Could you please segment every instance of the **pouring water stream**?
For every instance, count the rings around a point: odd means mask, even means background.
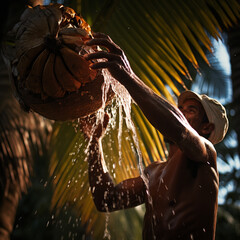
[[[125,120],[126,125],[129,130],[131,130],[133,139],[137,154],[138,158],[138,164],[140,175],[143,180],[145,185],[149,204],[152,206],[152,198],[149,191],[149,183],[148,179],[144,173],[144,168],[142,156],[135,126],[132,120],[131,115],[131,107],[132,99],[126,88],[113,78],[106,68],[102,70],[104,78],[104,82],[102,86],[102,107],[98,111],[96,115],[97,116],[95,128],[100,122],[103,122],[105,110],[107,99],[107,94],[110,88],[112,89],[116,96],[117,101],[119,109],[119,126],[118,133],[119,155],[119,165],[121,165],[122,157],[121,147],[122,143],[122,132],[123,120]],[[106,217],[105,224],[104,239],[111,239],[111,237],[108,229],[109,217],[109,212],[107,212]],[[85,153],[87,154],[91,140],[91,138],[86,148]],[[123,119],[123,111],[126,117]],[[92,134],[95,130],[93,126]],[[154,222],[154,215],[153,220]]]

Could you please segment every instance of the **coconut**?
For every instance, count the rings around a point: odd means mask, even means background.
[[[14,27],[12,32],[15,34],[16,56],[15,63],[17,75],[13,82],[19,98],[26,107],[36,112],[49,119],[64,121],[82,117],[89,115],[97,111],[102,105],[102,85],[104,81],[102,70],[92,70],[89,66],[92,62],[85,59],[82,55],[98,51],[98,47],[89,47],[84,43],[92,38],[91,28],[82,17],[78,16],[74,10],[59,4],[53,4],[45,6],[28,7],[21,16],[20,20]],[[111,100],[114,94],[110,89],[107,95],[107,103]]]

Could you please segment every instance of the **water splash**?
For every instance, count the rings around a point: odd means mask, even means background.
[[[144,179],[144,183],[146,180],[144,174],[144,168],[142,159],[142,155],[137,135],[136,129],[131,117],[131,109],[132,99],[125,87],[112,77],[111,76],[107,69],[103,69],[104,81],[103,88],[102,86],[103,94],[103,98],[102,96],[103,103],[102,108],[98,111],[100,112],[99,117],[103,118],[103,116],[106,104],[107,96],[107,91],[111,88],[115,94],[116,96],[117,105],[119,108],[119,127],[118,134],[119,152],[119,156],[120,162],[122,157],[121,148],[122,135],[123,117],[123,111],[125,114],[125,122],[128,129],[131,130],[133,137],[134,144],[137,152],[139,162],[139,166],[140,174]]]
[[[109,219],[110,215],[108,211],[106,214],[105,223],[105,227],[103,239],[105,239],[110,240],[111,238],[111,237],[110,233],[108,229]]]
[[[117,101],[119,109],[119,128],[118,133],[119,155],[119,165],[121,165],[122,156],[121,149],[122,134],[123,118],[123,111],[125,114],[125,122],[128,129],[131,130],[134,143],[136,151],[137,151],[138,159],[138,164],[140,175],[146,187],[146,191],[148,199],[149,204],[153,209],[153,203],[152,198],[150,194],[149,187],[149,181],[147,177],[144,172],[144,168],[143,161],[136,129],[131,117],[131,109],[132,99],[126,88],[113,78],[112,79],[111,75],[106,68],[103,71],[104,78],[105,80],[103,85],[107,85],[103,88],[103,105],[100,111],[101,112],[100,116],[103,119],[104,110],[107,97],[105,89],[108,91],[110,87],[111,87],[116,96]],[[156,225],[156,217],[154,213],[153,212],[152,223],[152,228],[154,228],[153,225]],[[106,228],[107,230],[107,226],[106,224]]]
[[[152,206],[152,198],[150,194],[149,187],[149,181],[144,172],[144,168],[143,161],[137,134],[136,129],[131,117],[131,109],[132,99],[126,88],[111,76],[107,69],[103,69],[102,71],[104,78],[104,82],[102,86],[102,107],[97,111],[96,116],[96,123],[92,128],[89,141],[85,150],[86,157],[84,161],[87,161],[88,152],[89,152],[90,143],[92,140],[93,134],[97,127],[99,123],[103,123],[106,105],[108,92],[111,88],[114,93],[116,97],[116,101],[119,111],[119,124],[118,133],[119,155],[119,165],[121,165],[122,158],[122,154],[121,150],[122,146],[122,131],[124,120],[127,128],[131,131],[135,149],[137,153],[138,159],[138,164],[140,175],[146,187],[146,191],[148,199],[150,206]],[[109,214],[107,211],[106,215],[104,237],[104,239],[110,239],[111,237],[108,229],[109,219]],[[156,222],[156,218],[153,212],[152,225],[152,229]],[[102,143],[100,140],[100,151],[102,151]],[[123,118],[123,112],[126,115]],[[115,115],[115,110],[112,110]]]

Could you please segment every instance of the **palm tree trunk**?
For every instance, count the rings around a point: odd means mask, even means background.
[[[20,197],[20,189],[16,188],[16,184],[11,182],[9,186],[8,185],[8,190],[3,196],[1,199],[0,204],[0,240],[10,240],[10,236],[13,229],[16,213]]]
[[[1,162],[0,171],[1,174],[0,179],[0,240],[10,240],[10,236],[12,232],[15,220],[16,213],[22,190],[19,186],[20,183],[12,180],[10,176],[7,177],[7,179],[2,179],[5,177],[3,173],[8,165],[5,163],[10,160],[5,158],[3,152],[0,152],[0,164]],[[20,1],[15,0],[6,2],[5,10],[1,16],[0,31],[0,43],[2,40],[2,38],[6,33],[16,22],[19,17],[20,12],[25,8],[27,2],[29,2],[29,5],[35,6],[39,4],[43,4],[43,0],[28,0],[30,1],[22,0]],[[1,82],[2,84],[9,81],[4,81],[4,79],[8,79],[7,73],[5,74],[6,68],[3,68],[3,64],[2,59],[0,59],[1,73]],[[25,176],[26,184],[29,180],[29,176]],[[6,85],[8,90],[9,85]],[[0,143],[3,145],[5,143]],[[0,96],[3,97],[3,95]]]
[[[240,40],[239,42],[240,36],[240,25],[239,25],[229,30],[228,35],[228,43],[230,54],[231,68],[232,74],[231,78],[232,78],[233,98],[233,99],[232,103],[237,103],[233,105],[234,115],[234,122],[239,123],[240,121],[240,107],[239,103],[240,95]],[[239,124],[236,124],[236,126],[235,130],[237,135],[238,145],[237,150],[238,148],[238,154],[240,157],[240,129]]]

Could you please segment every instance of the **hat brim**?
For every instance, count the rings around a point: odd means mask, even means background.
[[[189,90],[184,92],[178,97],[178,106],[182,105],[187,99],[194,99],[198,100],[203,106],[202,101],[202,97],[198,94],[192,91]],[[206,111],[205,108],[204,110]]]

